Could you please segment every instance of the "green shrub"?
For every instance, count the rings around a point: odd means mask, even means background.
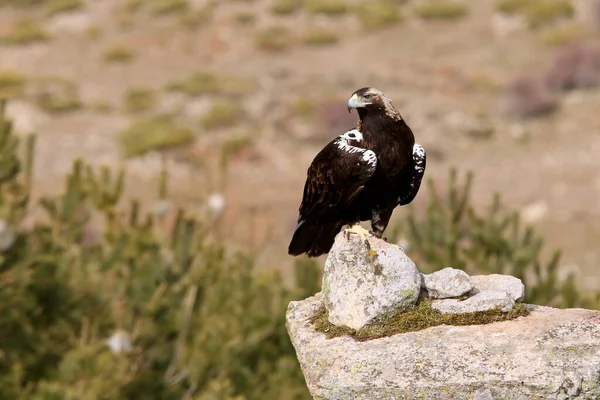
[[[125,111],[131,113],[139,113],[146,112],[152,110],[156,106],[157,100],[156,93],[152,89],[137,87],[131,88],[126,91],[123,97],[123,103]]]
[[[109,63],[126,63],[132,61],[136,56],[133,50],[127,47],[120,45],[116,45],[105,50],[102,56],[103,60]]]
[[[84,6],[84,0],[52,0],[46,2],[46,11],[48,15],[53,15],[61,13],[66,12],[74,11],[82,9]]]
[[[308,11],[312,13],[319,14],[324,14],[332,16],[340,15],[346,13],[348,9],[347,2],[343,0],[305,0],[305,6]]]
[[[195,135],[191,130],[178,124],[170,116],[156,116],[138,120],[119,133],[120,144],[124,155],[128,157],[143,154],[149,151],[165,149],[184,145],[193,142]]]
[[[7,70],[0,70],[0,99],[7,99],[21,96],[22,95],[27,81],[25,77],[21,74],[15,71]]]
[[[452,20],[460,18],[466,15],[468,11],[467,7],[463,4],[450,0],[427,0],[429,1],[418,4],[414,9],[416,15],[421,18],[426,20],[435,19],[441,19]]]
[[[273,27],[266,28],[258,32],[255,39],[257,47],[263,50],[274,52],[281,52],[286,50],[294,44],[295,39],[292,33],[286,28],[282,26],[271,26]]]
[[[397,6],[393,0],[373,0],[357,6],[356,13],[358,18],[363,28],[368,31],[372,31],[385,28],[396,24],[402,20],[401,14]]]
[[[209,70],[201,70],[195,72],[185,79],[181,81],[175,82],[168,85],[167,89],[172,91],[184,93],[193,97],[197,96],[214,94],[229,95],[240,95],[248,93],[255,89],[255,84],[251,79],[244,77],[222,74],[218,74]]]
[[[4,35],[0,36],[0,43],[3,43],[13,45],[25,45],[47,41],[51,37],[48,33],[38,21],[30,18],[24,18],[17,21]]]
[[[202,124],[205,129],[210,130],[231,127],[237,124],[245,118],[245,109],[241,104],[234,102],[215,103],[202,119]]]
[[[36,103],[41,109],[49,113],[58,114],[71,112],[79,110],[82,106],[77,86],[73,82],[60,78],[43,78],[34,83],[33,95]]]
[[[316,27],[312,27],[307,30],[304,34],[303,40],[305,44],[312,45],[318,45],[316,46],[325,45],[329,45],[337,43],[339,40],[337,33],[334,31],[329,29]]]
[[[570,0],[534,0],[524,11],[524,15],[529,27],[534,29],[544,25],[550,24],[560,19],[569,18],[573,17],[575,10]]]
[[[275,14],[282,15],[288,15],[293,13],[301,9],[303,4],[304,0],[273,0],[271,4],[270,10]]]
[[[3,361],[0,365],[0,399],[188,399],[310,400],[309,394],[285,328],[284,314],[289,301],[306,297],[318,289],[319,273],[314,262],[299,261],[296,266],[298,287],[285,287],[278,273],[255,269],[255,255],[235,252],[214,239],[207,221],[194,219],[181,210],[175,210],[174,223],[166,226],[156,214],[143,212],[138,202],[125,203],[122,195],[125,183],[123,171],[96,170],[79,161],[75,163],[60,194],[44,197],[34,204],[29,197],[33,142],[29,140],[24,163],[16,156],[19,145],[6,121],[0,119],[0,216],[15,234],[14,241],[0,251],[0,326]],[[28,209],[39,209],[43,218],[28,219]]]
[[[405,223],[393,226],[387,236],[396,242],[401,236],[408,242],[407,253],[415,262],[423,273],[438,270],[450,266],[464,270],[472,274],[509,274],[520,278],[526,286],[525,302],[537,304],[564,307],[600,307],[600,298],[593,298],[575,289],[574,276],[570,276],[564,281],[559,281],[557,271],[561,252],[557,250],[552,253],[548,262],[542,258],[543,238],[531,227],[523,226],[520,221],[519,213],[502,210],[499,194],[495,194],[489,210],[481,215],[471,206],[469,198],[473,175],[469,172],[463,185],[458,184],[456,170],[451,170],[446,194],[442,197],[436,190],[432,180],[427,180],[431,194],[425,214],[417,215],[410,209]]]
[[[151,3],[151,11],[153,14],[158,16],[176,14],[181,14],[189,10],[189,5],[187,0],[153,0]]]

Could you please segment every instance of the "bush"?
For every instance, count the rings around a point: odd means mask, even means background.
[[[539,117],[551,114],[557,110],[559,105],[558,99],[548,88],[546,84],[542,79],[526,75],[516,77],[509,85],[507,92],[507,103],[508,113],[519,118],[528,118]]]
[[[345,13],[348,9],[346,1],[342,0],[305,0],[305,6],[308,11],[312,13],[324,14],[332,16],[340,15]]]
[[[82,9],[84,6],[84,2],[81,0],[53,0],[47,2],[46,6],[46,10],[47,14],[51,16],[60,13],[74,11]]]
[[[427,2],[421,3],[415,7],[414,11],[417,16],[423,19],[429,20],[430,19],[441,19],[452,20],[460,18],[464,16],[468,13],[467,7],[463,4],[448,0],[428,0]]]
[[[146,112],[151,110],[155,107],[157,102],[156,94],[153,90],[146,88],[136,87],[127,90],[124,95],[123,99],[123,103],[125,111],[131,113],[139,113]]]
[[[314,263],[298,262],[296,267],[298,287],[285,287],[278,273],[255,270],[255,256],[233,251],[212,239],[208,223],[177,211],[173,224],[166,225],[154,214],[144,213],[137,202],[123,204],[124,173],[103,168],[97,171],[77,160],[67,178],[64,190],[60,195],[42,198],[39,203],[31,204],[29,196],[33,141],[28,141],[25,161],[21,163],[16,154],[18,143],[5,120],[0,121],[0,217],[14,234],[14,240],[0,250],[0,326],[3,361],[0,365],[0,399],[194,399],[301,400],[310,398],[284,324],[284,314],[289,300],[305,298],[317,290],[319,275]],[[28,207],[40,209],[45,215],[26,228],[24,220],[28,215]]]
[[[7,70],[0,70],[0,99],[7,99],[21,96],[23,94],[25,87],[27,81],[25,77],[19,73],[15,71]]]
[[[241,104],[233,102],[215,103],[202,119],[202,124],[204,128],[208,130],[232,127],[245,118],[245,109]]]
[[[363,28],[368,31],[373,31],[391,26],[401,21],[402,17],[396,4],[391,0],[372,0],[374,1],[366,2],[357,7],[356,12],[358,18]]]
[[[587,88],[600,86],[600,50],[597,48],[580,44],[573,41],[557,50],[552,59],[549,67],[545,74],[545,82],[551,89],[564,91],[579,88]]]
[[[77,87],[73,82],[60,78],[44,78],[35,82],[33,93],[34,99],[39,108],[47,112],[53,114],[59,114],[71,112],[79,110],[82,106]]]
[[[7,33],[0,37],[0,43],[3,43],[13,45],[25,45],[47,41],[51,37],[48,33],[38,21],[30,18],[24,18],[19,20],[9,29]]]
[[[112,63],[126,63],[131,61],[135,58],[135,54],[133,50],[127,47],[120,45],[116,45],[105,50],[102,57],[105,62]]]
[[[494,195],[492,203],[487,212],[481,213],[474,209],[470,203],[470,194],[473,177],[471,172],[467,173],[463,183],[459,183],[456,170],[451,169],[446,192],[442,197],[436,189],[431,179],[426,180],[431,194],[424,215],[418,215],[410,208],[405,224],[398,224],[392,227],[387,236],[392,240],[397,241],[402,237],[408,244],[405,249],[423,273],[442,269],[449,266],[464,270],[471,274],[510,274],[522,280],[526,288],[525,302],[560,307],[600,307],[599,296],[592,297],[575,289],[574,276],[569,276],[565,281],[559,281],[557,274],[561,252],[557,250],[550,252],[549,261],[542,258],[544,238],[532,228],[521,223],[519,213],[503,210],[498,192]]]
[[[295,40],[291,32],[286,28],[282,26],[271,26],[273,27],[266,28],[258,32],[256,36],[256,46],[261,49],[272,52],[281,52],[292,46]]]
[[[119,133],[119,137],[122,150],[126,157],[140,155],[152,150],[160,150],[184,145],[193,142],[195,136],[193,132],[189,129],[179,125],[170,116],[155,116],[138,120]]]
[[[305,44],[319,46],[325,45],[329,45],[337,43],[339,39],[335,31],[329,29],[316,27],[312,27],[307,30],[304,34],[303,40]]]
[[[291,14],[300,9],[303,4],[303,0],[273,0],[270,9],[274,14],[285,15]]]
[[[249,93],[255,89],[255,83],[249,78],[231,75],[219,74],[209,70],[201,70],[195,72],[184,80],[175,82],[168,85],[167,90],[184,93],[192,97],[206,95],[216,94],[237,96]]]

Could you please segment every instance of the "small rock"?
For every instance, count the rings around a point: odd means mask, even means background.
[[[454,299],[436,300],[432,302],[432,308],[433,308],[443,313],[450,313],[454,314],[469,313],[481,311],[487,311],[499,306],[505,312],[509,311],[513,308],[515,303],[513,299],[509,296],[507,292],[503,290],[487,290],[476,294],[468,299],[461,301]]]
[[[474,295],[483,291],[494,290],[506,291],[510,297],[515,302],[520,302],[524,300],[525,288],[521,280],[510,275],[493,274],[489,275],[478,275],[469,277],[474,285],[473,289],[468,295]]]
[[[429,297],[442,299],[461,296],[472,290],[474,286],[469,277],[468,274],[461,270],[449,267],[429,274],[423,274],[423,283],[428,293]]]
[[[356,234],[350,233],[346,238],[346,233],[343,231],[338,234],[326,260],[323,278],[323,300],[329,312],[329,321],[336,325],[344,325],[354,329],[359,329],[383,316],[390,317],[413,307],[419,295],[421,287],[421,276],[412,260],[397,246],[371,236],[364,241]]]

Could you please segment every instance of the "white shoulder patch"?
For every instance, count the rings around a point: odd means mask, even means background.
[[[366,150],[363,154],[362,159],[372,166],[376,166],[377,162],[377,158],[375,153],[374,152],[370,150]]]
[[[354,129],[347,132],[342,135],[340,135],[340,138],[342,138],[346,140],[346,141],[353,140],[360,142],[363,138],[361,132],[356,129]]]
[[[422,174],[423,173],[425,168],[424,164],[426,155],[426,153],[424,149],[420,144],[416,143],[415,143],[413,147],[413,153],[414,167],[417,172],[418,173]]]

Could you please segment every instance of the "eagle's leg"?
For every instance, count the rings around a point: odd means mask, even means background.
[[[372,228],[372,232],[375,237],[382,239],[387,242],[387,238],[382,237],[385,230],[388,224],[392,214],[393,209],[391,206],[390,208],[381,210],[382,209],[377,209],[373,210],[372,215],[371,224]]]
[[[364,229],[358,222],[353,224],[350,228],[347,228],[343,231],[347,239],[351,233],[359,235],[360,238],[363,242],[369,236],[371,236],[370,231]]]

